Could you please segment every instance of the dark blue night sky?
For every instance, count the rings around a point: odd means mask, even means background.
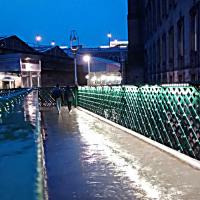
[[[106,35],[110,31],[113,35],[113,39],[123,40],[127,40],[127,0],[0,0],[0,5],[1,9],[0,16],[0,22],[1,26],[0,31],[1,36],[15,34],[28,43],[34,43],[34,39],[35,35],[40,34],[44,40],[40,44],[49,44],[53,39],[59,45],[68,45],[70,32],[75,29],[79,35],[81,44],[88,46],[98,46],[107,44],[108,40]]]

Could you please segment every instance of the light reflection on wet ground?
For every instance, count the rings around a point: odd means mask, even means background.
[[[55,110],[48,110],[44,111],[47,130],[48,134],[48,138],[45,145],[46,149],[46,155],[48,182],[50,199],[76,199],[89,200],[96,199],[143,200],[153,199],[168,200],[174,199],[193,200],[199,199],[200,193],[200,171],[195,170],[178,160],[143,142],[92,117],[80,111],[73,111],[70,115],[64,107],[61,116],[57,115]]]
[[[4,113],[1,119],[0,126],[0,199],[3,200],[30,200],[41,199],[41,197],[37,190],[38,190],[37,185],[38,173],[41,169],[37,168],[37,160],[36,121],[36,98],[32,92],[26,97],[24,102],[19,102],[19,104],[8,113]]]

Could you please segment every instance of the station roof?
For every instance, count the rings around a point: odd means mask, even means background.
[[[109,59],[97,57],[95,56],[91,56],[93,61],[93,62],[97,62],[107,64],[112,64],[118,66],[120,66],[120,63]],[[83,56],[85,55],[81,54],[77,54],[78,61],[81,63],[83,63],[83,62],[82,59],[83,61]],[[68,56],[72,58],[75,56],[70,52],[68,52]]]
[[[62,49],[58,46],[38,46],[40,47],[35,47],[35,51],[36,50],[41,53],[45,55],[55,56],[60,57],[66,58],[67,56],[69,59],[69,56],[65,53],[63,49]]]
[[[10,35],[12,36],[0,36],[0,50],[4,53],[25,53],[36,55],[46,56],[50,56],[64,58],[71,58],[64,52],[63,48],[62,50],[59,46],[36,46],[30,45],[25,42],[15,35]]]
[[[16,52],[20,52],[35,53],[36,51],[35,49],[30,46],[18,37],[16,35],[12,35],[10,36],[0,36],[0,49],[11,50],[9,51]]]

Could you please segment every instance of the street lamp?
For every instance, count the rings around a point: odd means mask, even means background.
[[[56,45],[55,41],[52,41],[51,44],[51,46],[55,46]]]
[[[108,33],[107,36],[109,40],[109,46],[110,48],[111,37],[112,39],[112,34],[110,33]]]
[[[89,55],[84,55],[83,57],[83,61],[86,62],[87,62],[88,66],[88,76],[90,73],[90,66],[91,56]]]
[[[91,56],[89,55],[84,55],[83,57],[83,61],[87,63],[88,65],[88,73],[86,77],[88,84],[89,86],[90,80],[90,70],[91,72],[90,67]]]
[[[76,57],[79,47],[79,39],[77,35],[77,33],[74,29],[72,32],[71,30],[70,39],[70,46],[71,50],[74,55],[74,77],[75,85],[78,86],[77,73],[77,61]]]
[[[39,47],[39,43],[42,41],[42,37],[39,35],[38,34],[35,38],[37,44]]]

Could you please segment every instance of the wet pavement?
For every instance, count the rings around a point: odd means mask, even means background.
[[[60,115],[57,114],[56,109],[47,109],[43,111],[45,124],[48,135],[45,145],[45,150],[49,199],[56,200],[71,200],[75,199],[88,200],[95,200],[99,199],[110,200],[148,200],[152,199],[157,200],[200,200],[200,172],[166,153],[142,141],[95,118],[81,111],[74,109],[70,114],[64,106]]]

